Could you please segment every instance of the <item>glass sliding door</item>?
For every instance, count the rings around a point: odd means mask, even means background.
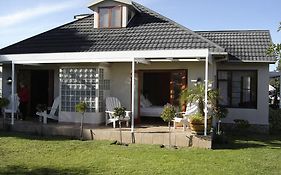
[[[179,100],[181,91],[187,87],[187,71],[185,70],[176,70],[171,72],[170,89],[170,103],[176,106],[179,106],[180,104]]]

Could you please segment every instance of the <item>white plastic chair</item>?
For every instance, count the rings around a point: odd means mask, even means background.
[[[116,126],[116,121],[120,120],[118,118],[114,116],[114,109],[118,107],[118,108],[123,106],[121,106],[121,102],[116,97],[107,97],[106,100],[106,109],[105,113],[106,113],[105,115],[106,119],[105,117],[106,126],[111,123],[113,123],[113,128],[117,127]],[[126,111],[126,115],[124,119],[122,119],[122,121],[126,121],[126,126],[129,127],[130,115],[131,111]]]
[[[41,116],[39,117],[43,118],[43,123],[46,124],[47,124],[47,119],[49,118],[54,120],[58,120],[58,116],[55,114],[59,106],[60,102],[60,98],[58,97],[56,97],[54,101],[50,110],[50,113],[47,113],[47,111],[40,112],[36,112],[36,115]]]
[[[20,100],[17,94],[14,94],[14,104],[12,104],[12,95],[10,95],[8,101],[9,99],[9,104],[8,106],[4,108],[4,118],[6,118],[6,113],[10,114],[14,113],[16,116],[17,119],[18,117],[19,111],[19,107],[20,101],[18,100]],[[14,109],[12,109],[12,105],[14,105]]]
[[[198,104],[196,103],[188,103],[186,107],[186,111],[184,112],[180,112],[181,115],[183,115],[183,118],[175,117],[173,121],[174,126],[174,130],[176,127],[176,123],[180,123],[181,121],[183,124],[183,128],[185,132],[189,121],[188,117],[194,114],[198,113]]]

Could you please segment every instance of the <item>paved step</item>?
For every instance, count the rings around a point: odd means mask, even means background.
[[[10,126],[10,130],[12,131],[24,133],[29,133],[44,136],[62,136],[75,139],[80,139],[80,126],[76,124],[50,124],[46,125],[36,122],[32,122],[18,121],[12,126]],[[137,128],[133,136],[135,143],[140,144],[169,145],[169,133],[167,127],[149,127],[145,129]],[[211,138],[209,135],[208,137],[192,135],[190,131],[184,131],[180,128],[171,131],[171,144],[175,146],[182,147],[189,147],[204,148],[211,149]],[[85,129],[83,130],[84,140],[99,140],[120,141],[120,132],[118,128],[114,129],[113,128],[103,127],[89,126],[85,125]],[[132,143],[132,134],[129,128],[122,128],[122,143]]]

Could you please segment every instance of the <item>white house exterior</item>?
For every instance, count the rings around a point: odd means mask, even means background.
[[[195,80],[208,80],[212,82],[212,87],[219,89],[223,97],[220,103],[229,108],[229,115],[223,122],[232,124],[234,119],[242,119],[247,120],[253,125],[260,126],[266,129],[268,125],[268,80],[269,64],[274,63],[274,58],[266,55],[267,48],[271,43],[270,31],[258,30],[226,31],[202,31],[194,32],[139,4],[128,0],[120,1],[101,0],[93,2],[88,6],[94,13],[84,18],[72,22],[7,47],[0,50],[0,60],[3,65],[3,96],[7,97],[12,93],[17,93],[17,83],[24,82],[30,88],[31,98],[29,106],[29,113],[33,116],[36,103],[46,103],[50,105],[55,97],[60,96],[61,100],[59,111],[59,122],[79,122],[79,114],[75,112],[75,104],[84,100],[89,106],[84,123],[100,124],[104,123],[105,98],[109,96],[117,97],[126,108],[132,110],[136,122],[142,122],[140,98],[146,91],[154,103],[159,106],[165,103],[172,103],[177,104],[177,97],[180,89],[193,86]],[[10,77],[14,80],[12,85],[5,84],[5,80]]]

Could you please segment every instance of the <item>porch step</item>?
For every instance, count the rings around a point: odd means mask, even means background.
[[[16,132],[27,133],[39,135],[44,136],[62,136],[74,139],[80,138],[80,129],[79,125],[72,124],[68,125],[60,124],[51,124],[45,125],[40,123],[20,121],[16,121],[14,126],[10,126],[10,130]],[[183,132],[181,128],[177,130],[173,130],[171,134],[171,145],[179,147],[191,147],[211,149],[211,137],[197,136],[191,134],[191,132]],[[169,145],[169,134],[166,127],[158,128],[151,128],[144,130],[140,129],[136,129],[136,132],[134,133],[135,143],[140,144],[168,145]],[[92,127],[86,126],[83,131],[84,139],[87,140],[97,140],[120,141],[120,134],[119,129],[108,128],[100,127]],[[123,143],[132,143],[132,134],[129,128],[122,128],[122,139]]]
[[[208,137],[200,136],[195,136],[188,132],[172,132],[171,135],[171,145],[173,145],[179,147],[190,147],[203,148],[210,149],[211,147],[211,137],[207,136]],[[136,131],[134,134],[135,142],[137,144],[143,144],[164,145],[169,145],[169,133],[167,132],[158,132],[160,133],[154,132],[140,132]],[[86,130],[85,129],[84,134],[89,140],[89,138],[93,138],[95,140],[105,140],[116,141],[114,140],[120,141],[120,132],[116,130],[117,131],[109,130],[103,130],[97,129],[95,130]],[[129,131],[122,131],[122,139],[124,143],[132,143],[132,133]]]

